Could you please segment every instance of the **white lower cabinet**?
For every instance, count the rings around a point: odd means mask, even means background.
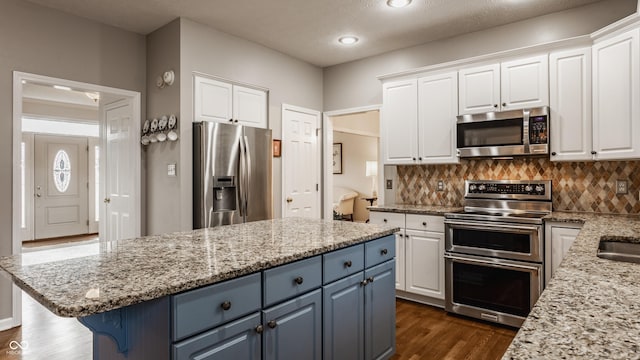
[[[409,230],[406,230],[405,236],[406,252],[406,291],[439,299],[444,299],[444,233]]]
[[[545,284],[548,284],[552,277],[554,272],[558,268],[564,257],[575,240],[581,228],[581,224],[558,222],[549,222],[545,224]]]
[[[396,290],[437,300],[444,300],[444,218],[440,216],[371,211],[370,216],[370,222],[374,224],[383,224],[399,226],[401,230],[396,235]],[[417,298],[429,302],[428,299]]]

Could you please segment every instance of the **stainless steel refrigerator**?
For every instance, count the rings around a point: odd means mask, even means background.
[[[193,123],[193,207],[193,225],[194,229],[269,219],[273,217],[272,200],[272,130],[205,121]]]

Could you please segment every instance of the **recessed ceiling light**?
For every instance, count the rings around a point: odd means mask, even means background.
[[[53,87],[56,89],[69,91],[73,90],[71,88],[66,86],[54,85]]]
[[[387,5],[391,7],[397,8],[401,8],[407,6],[411,3],[412,0],[387,0]]]
[[[355,44],[359,40],[357,37],[353,36],[343,36],[338,39],[339,42],[344,45],[350,45]]]

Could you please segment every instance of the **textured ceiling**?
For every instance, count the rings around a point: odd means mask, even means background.
[[[414,0],[407,8],[397,9],[388,7],[385,0],[139,0],[30,0],[36,3],[100,22],[142,34],[147,34],[178,17],[185,17],[233,35],[250,40],[320,67],[333,65],[461,34],[471,32],[592,3],[600,0]],[[356,45],[345,47],[338,44],[337,38],[345,34],[353,34],[361,39]]]

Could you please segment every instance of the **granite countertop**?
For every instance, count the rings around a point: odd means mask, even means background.
[[[368,207],[369,211],[387,212],[406,213],[413,214],[436,215],[443,215],[450,212],[459,212],[464,209],[461,207],[446,206],[428,205],[420,205],[398,204],[394,204],[392,205],[379,205]]]
[[[80,317],[111,310],[218,282],[391,234],[400,229],[393,226],[292,218],[256,222],[109,242],[100,245],[100,253],[94,255],[30,265],[21,255],[0,258],[0,268],[9,273],[16,284],[55,314],[67,317]]]
[[[552,221],[585,223],[574,243],[504,355],[502,359],[640,359],[640,264],[627,263],[601,259],[596,256],[599,241],[603,237],[620,241],[640,243],[640,216],[625,216],[554,212],[544,220]]]

